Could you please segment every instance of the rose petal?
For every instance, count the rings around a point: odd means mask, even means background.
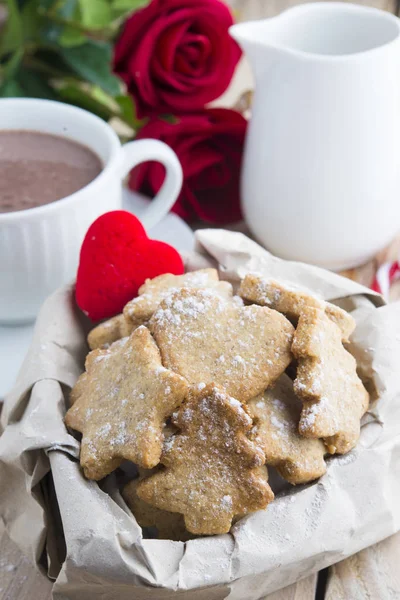
[[[171,26],[161,33],[156,45],[156,51],[158,59],[159,68],[164,70],[168,73],[174,69],[175,57],[179,43],[180,45],[187,30],[188,24],[186,21],[181,21]]]
[[[209,68],[208,61],[211,51],[211,44],[209,39],[204,35],[193,33],[188,31],[184,37],[181,45],[178,49],[175,61],[175,71],[194,77],[200,77]]]
[[[152,119],[140,132],[139,137],[150,137],[162,140],[175,150],[182,165],[184,176],[184,185],[178,200],[172,210],[186,219],[200,218],[206,221],[222,224],[236,221],[241,218],[239,191],[239,182],[246,122],[242,115],[232,110],[216,108],[204,110],[193,115],[181,116],[175,125],[159,119]],[[158,163],[147,163],[141,166],[138,175],[132,172],[129,183],[135,189],[155,193],[161,187],[164,177],[164,168]]]
[[[114,61],[115,71],[123,78],[137,103],[139,116],[158,114],[166,112],[180,113],[196,111],[222,94],[229,84],[241,53],[239,47],[229,35],[228,28],[233,22],[232,14],[227,6],[219,0],[152,0],[148,6],[134,13],[127,21],[115,48]]]

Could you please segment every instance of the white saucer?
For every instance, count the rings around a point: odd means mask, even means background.
[[[20,326],[0,326],[0,402],[10,390],[14,382],[27,350],[32,336],[34,324]],[[188,225],[175,214],[169,213],[164,219],[149,232],[150,237],[156,239],[167,242],[180,251],[192,251],[194,246],[194,234]],[[147,203],[145,199],[125,188],[123,199],[124,208],[136,214],[139,218]]]

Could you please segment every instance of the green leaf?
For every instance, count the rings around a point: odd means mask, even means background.
[[[59,0],[56,4],[57,9],[56,14],[60,17],[67,19],[71,19],[75,18],[79,16],[79,5],[78,0]]]
[[[17,49],[23,44],[23,34],[21,17],[16,0],[7,0],[7,19],[1,34],[0,43],[0,54],[4,55],[4,54],[15,51]]]
[[[103,105],[108,107],[115,112],[118,108],[118,104],[117,106],[115,99],[98,86],[91,86],[91,96]]]
[[[38,3],[38,9],[42,11],[47,11],[59,0],[38,0],[37,5]]]
[[[64,48],[60,48],[60,53],[65,62],[79,75],[85,80],[97,85],[112,96],[116,96],[120,91],[121,85],[119,79],[111,73],[111,45],[108,43],[90,40],[78,47]]]
[[[79,21],[79,11],[78,0],[39,0],[38,13],[42,20],[42,25],[40,33],[40,40],[46,44],[54,45],[58,45],[61,37],[67,24],[66,21],[73,20],[74,16]]]
[[[97,115],[108,122],[112,115],[111,109],[99,101],[94,97],[91,89],[85,89],[80,85],[67,84],[58,89],[59,96],[62,100],[85,109]]]
[[[57,16],[67,18],[71,18],[73,15],[77,5],[78,0],[36,0],[37,8],[41,14],[50,18],[53,16]]]
[[[15,75],[19,67],[24,54],[23,47],[17,49],[8,61],[3,65],[2,70],[3,80],[4,82],[15,78]]]
[[[0,88],[0,97],[6,98],[15,97],[23,97],[26,95],[24,91],[20,85],[16,80],[10,80],[3,84]]]
[[[127,15],[136,11],[148,5],[151,0],[112,0],[112,10],[114,17],[119,17]]]
[[[175,124],[179,123],[179,119],[174,115],[170,114],[160,114],[158,118],[170,124]]]
[[[63,30],[61,34],[58,39],[59,44],[64,47],[68,48],[83,45],[87,40],[87,36],[78,29],[73,26],[66,25],[68,26],[64,26]]]
[[[35,61],[39,61],[48,72],[50,74],[58,79],[66,77],[64,78],[76,77],[74,70],[69,67],[65,62],[62,57],[59,53],[60,48],[55,46],[53,50],[48,49],[44,50],[39,50],[36,52],[34,57]]]
[[[42,18],[39,13],[38,10],[37,0],[30,0],[24,4],[21,13],[21,18],[22,24],[23,34],[25,41],[35,41],[39,40],[40,36],[40,29]]]
[[[121,119],[131,126],[135,130],[141,127],[145,122],[145,120],[142,121],[138,119],[136,111],[136,107],[133,100],[130,96],[124,95],[120,95],[115,98],[120,110],[120,115]]]
[[[64,11],[58,11],[59,16],[63,19],[66,18],[71,21],[71,24],[65,24],[58,40],[58,43],[65,47],[73,47],[82,45],[87,41],[87,37],[84,31],[82,31],[81,20],[82,19],[79,2],[76,0],[72,0],[68,7],[64,6]]]
[[[47,82],[46,78],[30,69],[22,68],[18,74],[17,80],[27,97],[49,99],[56,100],[57,96],[52,88]]]
[[[81,22],[84,27],[88,29],[100,29],[109,25],[112,19],[112,13],[110,4],[108,0],[79,0],[81,16]]]
[[[62,33],[64,26],[49,20],[44,20],[44,25],[40,28],[39,37],[41,43],[46,46],[48,45],[53,46],[57,46],[59,38]]]

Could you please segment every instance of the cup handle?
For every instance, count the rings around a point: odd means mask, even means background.
[[[140,217],[142,223],[147,230],[154,226],[166,215],[177,199],[182,186],[183,176],[181,164],[174,151],[166,144],[158,140],[148,139],[144,139],[126,143],[121,149],[122,157],[122,163],[120,169],[120,175],[123,179],[131,169],[141,163],[148,161],[154,161],[161,162],[164,166],[166,170],[166,176],[161,188],[146,210]]]

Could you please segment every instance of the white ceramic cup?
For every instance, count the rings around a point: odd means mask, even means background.
[[[103,170],[90,184],[67,197],[49,204],[26,210],[0,214],[0,324],[13,324],[27,322],[34,319],[43,301],[55,288],[75,278],[81,244],[89,225],[103,213],[121,208],[122,202],[122,180],[129,170],[140,163],[151,160],[160,162],[166,167],[166,177],[162,188],[141,218],[145,227],[150,228],[162,219],[177,199],[182,183],[182,170],[178,159],[173,151],[165,144],[156,140],[145,139],[121,145],[118,137],[111,127],[101,119],[82,109],[62,103],[38,99],[0,99],[0,130],[30,130],[62,136],[85,145],[95,152],[103,162]]]

